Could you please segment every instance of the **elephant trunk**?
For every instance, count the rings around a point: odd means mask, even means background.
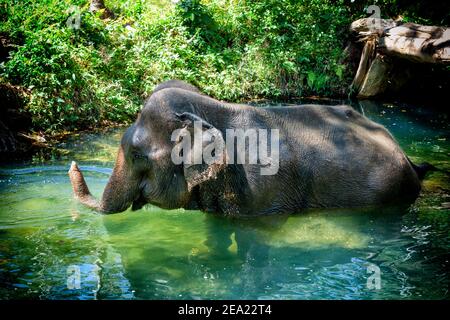
[[[97,211],[102,211],[99,202],[92,196],[81,172],[76,162],[72,160],[72,163],[68,173],[70,178],[75,198],[79,200],[83,204]]]
[[[119,152],[113,172],[105,188],[101,201],[98,201],[90,192],[82,173],[74,160],[68,173],[70,178],[75,198],[88,207],[102,213],[115,213],[124,211],[129,207],[138,195],[138,182],[133,180],[131,171],[126,164],[122,148],[120,148]]]

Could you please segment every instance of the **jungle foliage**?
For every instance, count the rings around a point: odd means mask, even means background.
[[[151,1],[137,0],[110,0],[104,2],[116,17],[102,20],[101,13],[91,14],[88,0],[0,0],[0,37],[14,44],[7,57],[0,64],[0,82],[19,86],[30,93],[24,111],[31,115],[34,129],[49,132],[79,129],[112,123],[133,121],[145,98],[159,82],[174,78],[185,80],[196,85],[205,93],[219,99],[238,101],[260,98],[279,99],[311,95],[332,96],[346,96],[352,76],[345,64],[344,50],[348,36],[348,26],[352,20],[369,15],[363,10],[371,3],[380,5],[382,18],[402,14],[411,21],[446,23],[448,16],[421,15],[419,4],[416,8],[397,0],[367,1],[323,0],[182,0],[175,4],[168,0]],[[79,17],[79,28],[74,27]]]

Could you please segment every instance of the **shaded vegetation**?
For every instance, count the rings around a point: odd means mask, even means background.
[[[102,19],[102,13],[91,14],[88,1],[84,0],[19,0],[0,0],[0,35],[14,46],[0,65],[0,82],[21,86],[30,93],[24,110],[31,115],[33,130],[50,133],[65,130],[73,130],[119,122],[127,122],[133,120],[143,101],[157,83],[172,78],[183,79],[200,87],[202,91],[219,99],[234,101],[262,98],[279,99],[309,95],[342,96],[347,94],[352,75],[345,63],[344,49],[348,35],[348,25],[352,20],[369,15],[363,11],[371,3],[381,6],[382,17],[403,15],[405,20],[429,23],[448,23],[448,10],[423,10],[424,1],[412,5],[400,0],[365,1],[327,0],[251,0],[182,0],[176,5],[169,1],[119,0],[104,1],[106,5],[114,14],[114,19]],[[67,21],[73,18],[80,17],[80,28],[71,28]]]

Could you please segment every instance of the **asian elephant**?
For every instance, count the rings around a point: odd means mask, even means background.
[[[428,166],[415,166],[408,158],[388,131],[346,105],[329,106],[323,105],[307,105],[261,108],[243,104],[232,104],[216,100],[200,93],[197,88],[181,81],[173,80],[159,85],[147,100],[136,121],[123,135],[114,168],[100,202],[92,196],[76,163],[72,162],[69,172],[75,196],[84,204],[102,213],[114,213],[123,211],[132,206],[132,210],[136,210],[149,203],[165,209],[186,208],[232,215],[258,215],[297,212],[306,208],[367,207],[398,203],[408,203],[417,198],[421,188],[421,180]],[[228,155],[228,144],[235,146],[237,142],[228,137],[227,129],[277,129],[279,140],[277,170],[272,174],[261,175],[262,169],[273,164],[259,160],[252,163],[229,161],[234,155]],[[201,123],[200,131],[213,130],[217,139],[227,144],[225,155],[228,161],[207,163],[203,161],[192,164],[174,162],[172,156],[177,141],[172,141],[174,131],[182,129],[192,133],[196,121]],[[244,149],[249,150],[250,138]]]

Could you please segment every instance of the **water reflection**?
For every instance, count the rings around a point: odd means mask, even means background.
[[[432,264],[425,260],[422,252],[430,252],[428,235],[423,227],[410,230],[405,224],[404,218],[413,214],[406,212],[400,216],[397,207],[384,212],[374,211],[358,212],[354,211],[316,212],[293,216],[271,217],[267,219],[235,220],[197,213],[180,212],[172,213],[153,211],[136,214],[132,220],[105,221],[108,233],[124,264],[124,272],[138,298],[292,298],[344,298],[353,299],[409,297],[412,287],[415,297],[422,295],[422,289],[430,297],[445,294],[443,285],[448,277],[445,270],[435,264],[440,259],[444,266],[443,251],[434,251],[435,259]],[[367,285],[367,267],[372,264],[380,267],[382,274],[382,290],[368,290]],[[435,281],[437,276],[439,288],[416,287],[415,275],[422,281]],[[129,234],[137,225],[149,227],[146,234]],[[128,235],[128,244],[120,241],[124,235]],[[413,274],[424,269],[428,273]],[[188,224],[190,230],[184,230]]]

